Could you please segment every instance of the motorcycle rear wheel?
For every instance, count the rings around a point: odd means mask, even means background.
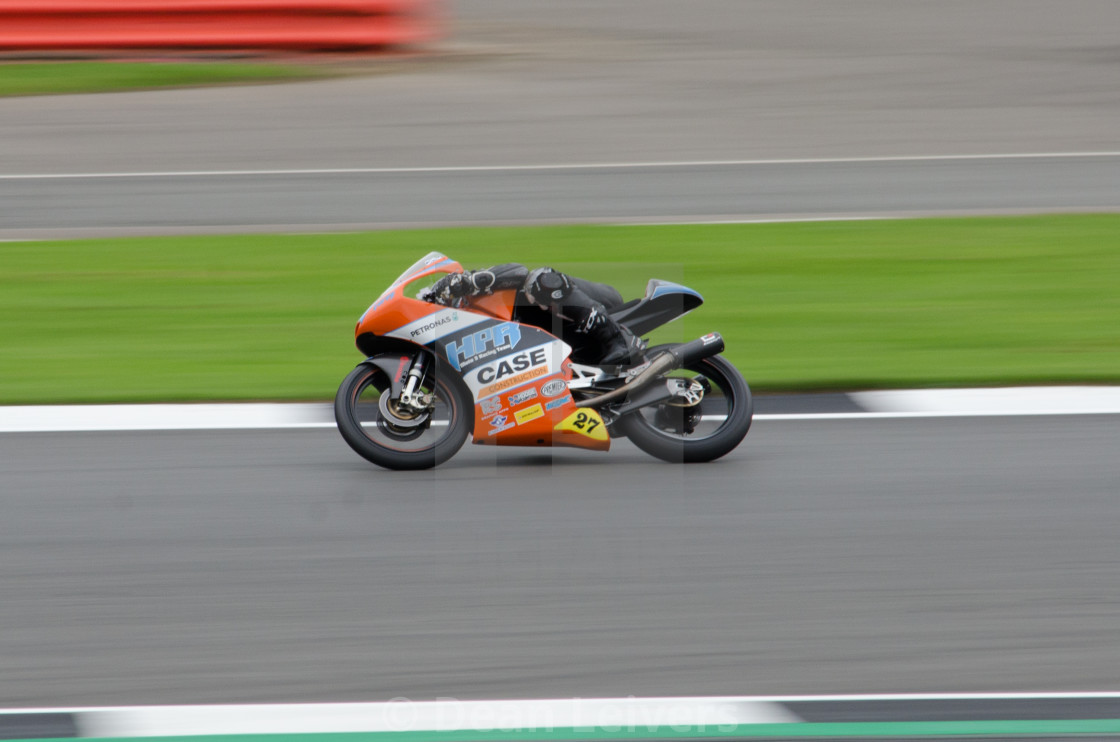
[[[447,461],[462,447],[473,426],[473,406],[469,395],[453,377],[435,371],[422,385],[422,391],[434,395],[432,408],[427,416],[416,416],[421,422],[413,427],[398,426],[381,409],[381,396],[391,393],[389,379],[378,367],[368,364],[360,364],[344,379],[336,395],[334,406],[336,422],[340,433],[353,450],[367,460],[384,468],[396,470],[417,470],[431,468]],[[395,400],[386,400],[386,404],[395,405]]]
[[[674,463],[695,463],[712,461],[729,453],[739,445],[749,430],[753,416],[753,401],[749,386],[735,367],[720,356],[713,356],[690,365],[671,375],[695,379],[709,387],[697,410],[662,404],[640,409],[618,419],[613,427],[628,437],[638,448],[655,457]]]

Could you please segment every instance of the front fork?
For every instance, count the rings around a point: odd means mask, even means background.
[[[428,407],[431,403],[431,395],[416,393],[424,377],[427,364],[427,354],[419,353],[414,360],[409,371],[403,388],[400,395],[400,404],[405,407],[416,409]]]
[[[398,428],[413,428],[423,425],[429,421],[435,393],[425,393],[420,390],[427,369],[430,365],[428,354],[421,352],[413,356],[392,354],[377,355],[367,358],[364,363],[380,369],[390,382],[390,386],[382,393],[378,402],[378,406],[382,416],[389,424]]]

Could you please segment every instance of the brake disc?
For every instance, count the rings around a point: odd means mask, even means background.
[[[378,404],[380,415],[377,421],[378,428],[389,437],[404,441],[417,439],[426,430],[431,420],[431,407],[423,408],[416,408],[399,404],[399,400],[393,399],[387,394],[383,394],[379,400]]]
[[[703,382],[705,380],[673,378],[666,381],[676,387],[674,396],[660,405],[655,416],[655,426],[679,435],[690,434],[694,431],[702,416],[700,405],[708,388]]]

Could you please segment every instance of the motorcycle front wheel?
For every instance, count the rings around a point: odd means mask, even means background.
[[[663,403],[639,409],[618,419],[614,426],[643,451],[663,460],[676,463],[708,462],[726,455],[739,445],[749,430],[753,415],[753,401],[749,386],[735,367],[720,356],[712,356],[675,372],[669,376],[695,380],[705,388],[704,396],[699,404],[689,407]]]
[[[419,392],[432,395],[432,404],[424,412],[406,411],[391,396],[391,385],[385,373],[372,364],[361,364],[344,379],[336,395],[334,409],[337,426],[342,436],[355,452],[374,464],[393,470],[414,470],[431,468],[445,462],[460,449],[471,431],[473,420],[473,405],[469,395],[453,377],[435,372],[423,381]]]

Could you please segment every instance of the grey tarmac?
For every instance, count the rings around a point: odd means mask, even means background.
[[[158,171],[712,160],[1120,150],[1120,99],[1115,94],[1120,6],[1109,0],[698,0],[454,0],[451,36],[430,58],[369,62],[368,75],[296,84],[0,99],[0,171],[5,173]]]
[[[26,239],[143,234],[228,232],[328,232],[399,227],[494,224],[711,222],[762,219],[881,217],[948,214],[1110,211],[1120,206],[1120,156],[1085,157],[750,164],[702,164],[673,166],[361,173],[185,174],[131,177],[0,180],[0,238]]]
[[[383,472],[355,456],[334,431],[0,434],[0,698],[5,706],[37,706],[466,698],[1109,689],[1120,665],[1120,605],[1114,600],[1120,477],[1114,452],[1117,416],[892,420],[760,421],[733,455],[707,466],[664,465],[623,442],[608,454],[466,448],[444,468],[416,474]]]
[[[1111,0],[709,0],[686,3],[670,0],[457,0],[451,38],[430,57],[367,62],[366,74],[327,81],[229,88],[0,99],[0,175],[397,167],[434,167],[1120,151],[1120,99],[1115,94],[1119,5]],[[711,168],[646,173],[440,175],[386,178],[262,177],[214,181],[170,178],[131,182],[11,181],[1,186],[0,239],[189,231],[308,230],[505,221],[611,220],[1036,210],[1115,210],[1119,205],[1116,161],[844,167]]]
[[[438,471],[410,476],[382,472],[359,460],[332,431],[0,435],[0,705],[13,706],[568,696],[1053,690],[1115,687],[1119,663],[1116,416],[757,422],[743,447],[722,462],[691,469],[660,464],[624,443],[609,455],[469,449]],[[453,45],[431,59],[389,61],[369,75],[303,84],[0,100],[0,175],[381,167],[426,167],[1119,151],[1120,102],[1116,92],[1118,4],[1112,0],[567,0],[459,0]],[[593,204],[608,218],[864,209],[961,209],[959,187],[979,198],[964,209],[1116,209],[1115,170],[1108,161],[1045,161],[1027,172],[914,164],[900,169],[702,170],[640,184],[662,214],[625,192],[634,183],[608,172],[621,200]],[[394,182],[367,183],[355,196],[312,178],[246,181],[228,204],[189,182],[145,181],[123,187],[28,180],[4,189],[0,235],[179,229],[232,231],[275,222],[277,204],[333,229],[360,210],[360,225],[387,222],[370,204],[397,204],[396,218],[427,219],[435,195]],[[577,211],[565,187],[512,174],[498,181],[464,181],[444,205],[454,220],[500,217],[465,185],[520,205],[507,219],[560,219]],[[663,201],[686,188],[724,201],[688,200],[668,210]],[[933,173],[939,190],[908,201],[904,191]],[[314,194],[320,188],[339,201],[333,213]],[[528,181],[541,204],[517,198]],[[816,176],[841,189],[813,191]]]

